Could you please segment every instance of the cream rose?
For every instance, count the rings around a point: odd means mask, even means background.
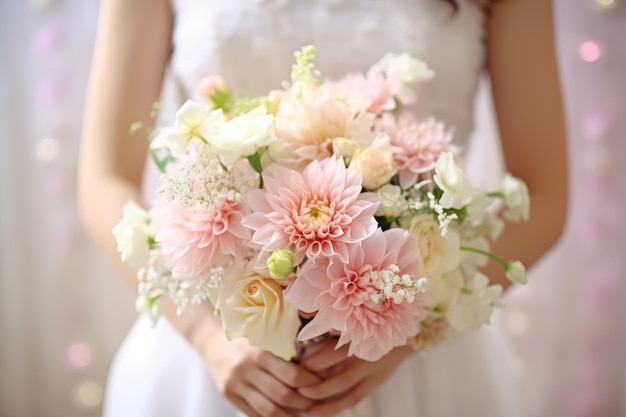
[[[287,359],[294,357],[296,353],[294,342],[300,326],[300,321],[297,309],[283,299],[283,287],[274,279],[251,269],[252,263],[243,267],[232,270],[222,279],[222,286],[216,307],[219,311],[224,331],[229,339],[241,337],[247,338],[251,343],[280,357]]]
[[[397,172],[393,158],[392,151],[369,147],[371,148],[360,149],[355,152],[349,165],[349,168],[359,171],[363,175],[362,184],[363,188],[370,190],[376,189],[387,183]]]
[[[453,270],[458,266],[460,261],[459,236],[456,231],[449,229],[445,237],[441,235],[441,231],[438,224],[430,214],[419,214],[407,219],[401,219],[401,226],[410,232],[417,240],[418,245],[423,262],[426,277],[436,277]]]

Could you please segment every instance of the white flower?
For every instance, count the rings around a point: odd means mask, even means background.
[[[332,142],[334,154],[340,155],[344,158],[350,159],[352,157],[359,147],[359,143],[352,139],[346,138],[333,138]]]
[[[376,212],[376,216],[384,216],[388,218],[395,218],[399,217],[409,208],[406,200],[402,193],[402,190],[400,186],[390,184],[386,184],[379,188],[376,192],[379,195],[381,202]]]
[[[465,172],[455,164],[453,154],[448,152],[443,152],[437,160],[435,164],[435,174],[433,178],[436,184],[443,192],[439,202],[442,207],[460,209],[471,202],[474,194],[470,183]]]
[[[407,105],[412,104],[416,101],[415,91],[413,89],[420,81],[429,79],[435,76],[434,71],[427,66],[425,62],[415,58],[407,53],[404,53],[399,55],[387,54],[378,62],[371,67],[368,72],[369,77],[381,75],[392,82],[392,94],[397,97],[400,102]]]
[[[494,307],[498,305],[502,290],[501,285],[489,285],[489,281],[487,277],[480,273],[476,273],[472,279],[470,279],[454,304],[450,306],[446,312],[446,317],[450,325],[457,331],[462,331],[470,327],[476,329],[484,324],[488,324]]]
[[[231,269],[222,280],[222,285],[216,306],[219,312],[224,330],[229,339],[245,337],[253,344],[278,356],[287,359],[294,357],[296,352],[294,342],[301,323],[299,317],[297,309],[283,299],[283,287],[275,279],[260,274],[252,269],[252,263],[240,267]]]
[[[527,280],[525,266],[519,261],[513,261],[508,263],[505,269],[506,275],[509,280],[514,283],[522,284],[526,284]]]
[[[139,294],[135,302],[135,308],[137,312],[148,315],[154,325],[162,313],[162,298],[163,292],[159,290],[154,290],[154,292],[149,294]]]
[[[389,181],[397,172],[392,152],[389,141],[389,137],[385,134],[380,134],[374,140],[371,146],[364,149],[359,149],[355,152],[349,165],[349,168],[359,171],[362,175],[362,186],[367,190],[374,190],[389,182]]]
[[[186,152],[190,143],[193,138],[202,138],[206,135],[210,134],[225,122],[225,119],[221,109],[213,110],[209,106],[188,100],[179,109],[176,113],[176,118],[174,126],[161,128],[157,135],[151,143],[150,148],[155,149],[168,148],[173,157],[178,157]]]
[[[505,224],[498,216],[493,213],[486,211],[483,217],[482,222],[485,233],[494,241],[498,239],[504,229]]]
[[[449,229],[446,236],[442,236],[438,222],[429,214],[419,214],[407,219],[400,219],[401,226],[416,238],[423,263],[426,277],[439,276],[456,268],[459,264],[461,256],[460,253],[460,239],[458,234],[453,230]]]
[[[487,265],[489,258],[484,254],[471,251],[462,250],[461,253],[460,269],[465,276],[472,276],[481,268]],[[461,245],[467,247],[474,248],[486,252],[490,251],[489,241],[484,236],[478,236],[471,239],[462,239]]]
[[[255,154],[259,148],[270,144],[276,140],[273,126],[274,116],[267,113],[265,106],[258,106],[249,112],[234,118],[225,123],[217,133],[208,137],[209,143],[217,148],[219,157],[221,162],[228,167],[232,167],[237,161],[248,156]]]
[[[429,297],[431,297],[438,310],[446,311],[447,307],[455,303],[459,295],[464,283],[462,274],[457,268],[440,276],[433,276],[429,277],[426,286],[426,292]]]
[[[125,204],[123,211],[123,216],[119,223],[112,230],[117,243],[117,249],[121,254],[122,261],[137,268],[141,267],[147,263],[150,249],[149,238],[154,235],[149,225],[150,219],[148,213],[136,204],[132,202]]]
[[[530,209],[530,195],[526,183],[520,179],[513,176],[507,173],[503,179],[500,192],[503,194],[506,207],[504,214],[505,219],[511,221],[528,220]]]

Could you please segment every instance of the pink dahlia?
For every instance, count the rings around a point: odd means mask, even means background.
[[[278,112],[275,117],[275,129],[279,140],[269,146],[269,154],[272,159],[292,168],[302,170],[310,161],[323,159],[333,155],[333,138],[347,138],[355,141],[364,147],[371,143],[373,138],[374,114],[366,112],[363,106],[354,106],[347,102],[344,98],[336,97],[328,86],[321,86],[320,88],[302,97],[287,95],[282,98]]]
[[[229,198],[225,198],[214,204],[211,210],[205,203],[191,202],[183,209],[178,202],[168,202],[164,199],[157,201],[150,212],[152,219],[151,225],[155,231],[157,241],[163,245],[160,251],[166,266],[172,271],[174,277],[185,280],[194,281],[209,274],[211,269],[216,266],[224,266],[233,260],[239,261],[243,259],[248,250],[247,245],[252,233],[240,223],[249,210],[245,202],[239,202]]]
[[[339,97],[344,97],[349,99],[356,98],[360,98],[366,101],[368,106],[367,111],[377,114],[395,109],[396,103],[394,98],[391,92],[392,88],[392,83],[379,75],[375,75],[371,77],[367,78],[361,74],[356,73],[354,74],[349,74],[340,80],[331,84],[332,88]]]
[[[379,228],[373,235],[357,245],[350,246],[348,261],[324,258],[305,264],[296,278],[286,291],[286,299],[305,313],[316,313],[314,317],[299,333],[299,340],[310,339],[330,331],[340,331],[339,346],[349,343],[349,354],[373,361],[378,359],[395,347],[406,344],[408,339],[419,333],[421,320],[425,317],[424,307],[430,304],[430,298],[422,292],[423,270],[420,254],[414,239],[404,229],[391,229],[384,232]]]
[[[296,266],[306,257],[310,259],[337,256],[343,261],[347,261],[349,248],[371,235],[378,228],[374,216],[380,199],[375,193],[361,193],[362,176],[359,172],[346,168],[343,161],[335,156],[321,161],[313,161],[301,173],[274,163],[264,171],[264,189],[251,190],[246,197],[252,213],[243,220],[244,225],[254,230],[251,244],[263,251],[259,260],[262,263],[271,251],[281,248],[293,249]]]
[[[417,121],[411,113],[403,113],[397,120],[391,114],[383,114],[378,124],[377,128],[387,133],[390,137],[395,161],[398,168],[401,187],[405,189],[416,183],[420,175],[433,169],[436,161],[442,152],[457,152],[457,148],[452,143],[452,132],[446,129],[443,123],[430,118],[422,122]]]

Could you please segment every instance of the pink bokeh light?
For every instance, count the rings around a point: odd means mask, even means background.
[[[71,366],[78,368],[83,368],[91,363],[92,355],[91,349],[86,345],[82,343],[78,343],[71,345],[68,349],[67,354],[68,360]]]
[[[599,46],[594,42],[590,41],[586,41],[580,45],[579,50],[579,54],[582,59],[587,62],[595,62],[600,58],[601,54],[601,50]]]

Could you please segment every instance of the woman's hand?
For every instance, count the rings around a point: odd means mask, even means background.
[[[355,405],[388,379],[399,365],[414,351],[411,347],[405,346],[395,348],[377,361],[373,362],[366,361],[353,356],[347,357],[348,345],[335,350],[336,340],[331,340],[318,350],[303,359],[300,364],[312,371],[324,376],[324,380],[312,385],[297,389],[299,393],[305,397],[318,402],[306,411],[312,415],[329,416]]]
[[[313,384],[318,384],[322,380],[315,373],[297,364],[283,360],[257,347],[251,345],[244,338],[227,341],[222,331],[221,334],[214,334],[201,350],[219,390],[225,398],[250,417],[297,417],[294,412],[307,410],[313,406],[315,401],[300,394],[297,389]]]

